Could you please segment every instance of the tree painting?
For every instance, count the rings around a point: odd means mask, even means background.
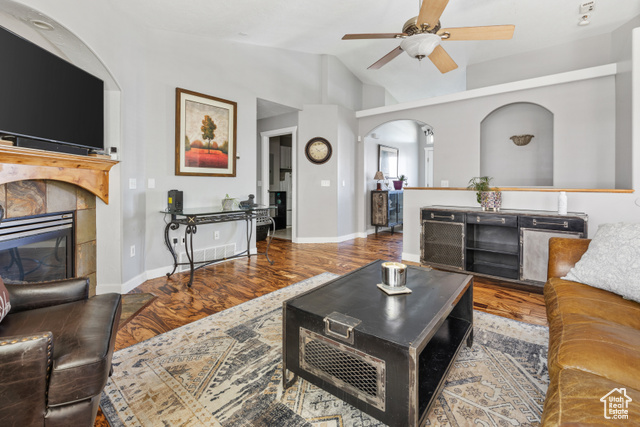
[[[184,167],[186,172],[193,173],[213,173],[218,170],[226,172],[235,168],[233,151],[235,147],[229,142],[234,136],[235,128],[229,126],[234,126],[232,111],[223,105],[213,105],[207,102],[198,102],[194,100],[186,100],[184,104],[184,119],[183,137],[181,141],[186,145],[182,153],[183,158],[181,167]]]
[[[216,125],[209,115],[205,115],[203,121],[202,119],[202,124],[201,128],[203,140],[204,139],[208,141],[207,148],[209,154],[211,149],[211,142],[215,137],[215,131],[218,127]]]

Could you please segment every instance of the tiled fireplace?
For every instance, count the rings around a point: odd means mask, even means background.
[[[5,219],[12,219],[61,212],[72,212],[75,219],[75,249],[73,254],[76,273],[71,276],[86,276],[90,278],[91,286],[91,295],[95,294],[96,280],[96,196],[84,189],[72,184],[51,180],[22,180],[0,184],[0,203],[5,209]],[[0,265],[0,277],[3,273],[3,269],[9,265]]]

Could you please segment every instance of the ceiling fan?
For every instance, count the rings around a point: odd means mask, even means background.
[[[410,56],[422,60],[425,56],[431,60],[441,73],[446,73],[457,68],[457,65],[440,44],[444,40],[458,41],[463,40],[504,40],[511,39],[515,29],[515,25],[501,25],[474,27],[441,28],[439,19],[447,5],[449,0],[423,0],[418,16],[408,20],[404,25],[401,33],[347,34],[341,39],[345,40],[394,38],[403,39],[399,46],[368,67],[368,69],[379,69],[398,56],[404,51]]]

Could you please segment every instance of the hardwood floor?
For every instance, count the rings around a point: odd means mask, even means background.
[[[192,288],[187,287],[188,273],[179,273],[169,278],[163,277],[147,281],[135,289],[134,293],[150,292],[159,297],[118,331],[115,347],[118,350],[257,297],[325,272],[344,274],[377,259],[400,261],[402,250],[402,233],[381,233],[336,244],[295,244],[288,240],[274,239],[269,251],[270,258],[275,261],[271,266],[264,256],[254,256],[226,262],[196,271]],[[547,325],[543,295],[503,288],[497,282],[477,277],[474,281],[474,309],[509,318],[540,325]],[[104,416],[99,412],[95,426],[109,426]],[[266,242],[258,242],[258,251],[264,252]]]

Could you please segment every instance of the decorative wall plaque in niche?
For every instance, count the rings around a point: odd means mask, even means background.
[[[512,140],[516,146],[525,146],[530,143],[531,139],[534,138],[534,135],[530,135],[526,134],[528,135],[515,135],[510,137],[511,141]]]

